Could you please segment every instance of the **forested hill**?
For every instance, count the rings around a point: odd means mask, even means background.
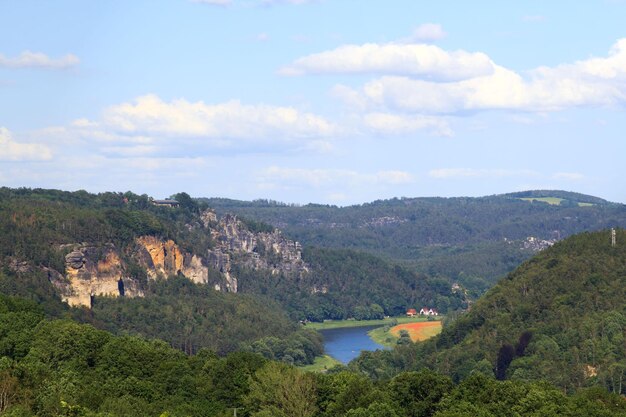
[[[0,294],[26,297],[39,303],[49,317],[72,317],[118,333],[160,338],[189,353],[205,347],[220,353],[230,352],[261,338],[271,336],[285,338],[299,328],[278,304],[265,298],[215,290],[214,283],[224,282],[223,274],[206,264],[207,253],[215,244],[209,229],[199,222],[200,207],[184,194],[178,195],[181,207],[174,209],[153,206],[147,197],[128,193],[111,193],[91,194],[83,191],[73,192],[0,188]],[[71,308],[60,299],[75,300],[78,291],[82,291],[91,308]],[[138,238],[147,241],[157,256],[152,257],[139,247]],[[204,272],[204,279],[196,279],[198,285],[183,277],[190,272]],[[200,256],[204,257],[192,268],[184,268],[186,262]]]
[[[206,346],[223,354],[265,336],[284,337],[296,329],[296,320],[365,319],[404,314],[407,309],[428,305],[444,313],[466,307],[465,293],[453,290],[449,280],[419,274],[370,254],[344,250],[306,247],[284,238],[281,232],[266,224],[225,214],[218,218],[212,210],[184,193],[177,194],[178,206],[161,208],[144,195],[113,193],[91,194],[83,191],[69,192],[54,190],[0,188],[0,292],[9,295],[28,296],[43,304],[52,317],[68,314],[61,298],[71,305],[92,308],[79,319],[118,333],[126,332],[163,339],[190,353]]]
[[[426,343],[415,345],[406,350],[360,358],[355,365],[371,373],[373,369],[390,369],[401,364],[398,368],[428,366],[462,380],[476,370],[499,378],[525,381],[544,379],[571,391],[581,387],[599,384],[616,393],[626,393],[626,346],[624,337],[626,333],[626,231],[619,229],[616,236],[616,246],[612,246],[610,230],[579,234],[562,241],[523,264],[499,283],[472,306],[471,311],[444,329],[440,336]]]
[[[555,241],[577,233],[617,226],[626,227],[626,206],[587,195],[562,191],[539,190],[476,198],[463,197],[453,198],[398,198],[345,207],[312,204],[298,206],[263,200],[250,202],[222,199],[201,199],[220,212],[230,212],[269,223],[282,229],[290,238],[315,246],[363,250],[411,265],[422,272],[466,281],[467,286],[488,286],[534,254],[538,241]],[[469,282],[473,279],[487,280],[483,283]]]

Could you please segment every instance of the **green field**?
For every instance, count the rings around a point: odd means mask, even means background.
[[[390,333],[389,329],[383,327],[379,327],[368,332],[369,337],[375,342],[381,345],[392,348],[396,346],[397,344],[398,337]]]
[[[560,205],[563,200],[564,202],[564,199],[556,197],[528,197],[526,198],[519,198],[522,200],[531,202],[534,201],[538,201],[547,203],[551,205]],[[586,203],[578,202],[578,206],[583,207],[589,207],[595,205],[591,203]]]
[[[390,325],[394,323],[399,324],[426,321],[426,317],[392,317],[379,320],[327,320],[322,323],[314,322],[309,323],[304,326],[305,328],[317,330],[322,330],[338,328],[372,326],[376,325],[379,326]]]
[[[315,361],[313,364],[300,367],[298,368],[305,371],[310,372],[324,372],[342,363],[328,355],[325,355],[320,357],[316,357]]]
[[[560,205],[560,203],[565,199],[554,197],[540,197],[536,198],[520,198],[521,200],[533,202],[531,201],[538,201],[547,203],[551,205]]]

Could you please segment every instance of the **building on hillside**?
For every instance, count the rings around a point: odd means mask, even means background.
[[[175,200],[167,199],[163,199],[165,200],[151,200],[152,204],[156,206],[163,207],[167,207],[174,208],[179,206],[179,202]]]
[[[407,309],[406,314],[409,317],[413,317],[417,315],[417,310],[413,308],[409,308],[411,309]]]
[[[419,312],[420,315],[431,316],[438,316],[438,314],[437,310],[431,309],[433,308],[423,307]]]

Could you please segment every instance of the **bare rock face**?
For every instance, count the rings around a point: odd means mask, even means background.
[[[224,249],[217,248],[208,252],[207,260],[210,265],[224,276],[225,280],[225,290],[229,292],[237,292],[238,288],[238,281],[231,273],[231,261],[230,256]],[[219,291],[223,289],[221,284],[217,283],[214,288]]]
[[[213,285],[216,290],[232,292],[238,292],[238,279],[232,272],[232,263],[256,270],[268,270],[275,274],[282,273],[298,277],[308,272],[308,267],[301,257],[301,247],[299,243],[286,239],[279,231],[256,233],[250,231],[236,216],[226,215],[219,222],[214,212],[208,209],[200,217],[202,224],[216,244],[205,255],[186,253],[172,240],[166,240],[153,236],[136,237],[134,246],[125,249],[125,253],[145,269],[149,279],[164,278],[175,275],[183,275],[196,283]],[[65,277],[50,270],[47,275],[65,301],[72,305],[82,305],[91,307],[94,296],[117,296],[140,297],[144,296],[140,282],[127,276],[122,254],[113,244],[97,246],[85,243],[65,245],[60,249],[70,250],[65,257]],[[209,266],[220,272],[221,276],[209,273]]]
[[[64,278],[54,271],[48,270],[48,277],[60,291],[63,301],[73,306],[81,305],[91,307],[93,296],[105,296],[114,297],[123,296],[132,297],[143,296],[143,292],[136,281],[125,276],[125,266],[113,244],[98,247],[85,244],[75,245],[73,250],[65,256],[66,269]]]
[[[163,241],[153,236],[145,236],[135,239],[138,246],[138,254],[140,260],[146,268],[149,277],[154,279],[160,276],[165,278],[170,275],[175,275],[182,273],[184,258],[182,253],[174,241],[171,240]]]
[[[218,221],[216,213],[212,210],[210,209],[206,209],[200,216],[201,220],[205,228],[208,228],[212,225],[216,225]]]
[[[226,280],[226,290],[237,293],[237,278],[231,274],[231,260],[233,256],[245,267],[257,270],[263,269],[272,271],[273,274],[284,273],[300,276],[309,271],[308,267],[301,257],[301,245],[284,237],[279,231],[255,233],[248,230],[242,222],[238,220],[236,216],[227,214],[211,230],[212,238],[216,242],[216,246],[208,252],[207,260],[210,265],[222,273]]]
[[[208,267],[203,264],[203,260],[199,256],[183,253],[175,242],[171,240],[163,241],[153,236],[144,236],[136,239],[137,248],[135,256],[139,261],[141,265],[145,267],[149,277],[155,279],[159,277],[166,278],[169,276],[181,274],[198,284],[207,284],[209,279]]]
[[[204,284],[208,283],[209,276],[208,273],[208,269],[203,263],[201,258],[195,255],[185,254],[184,259],[182,273],[183,275],[198,284]]]

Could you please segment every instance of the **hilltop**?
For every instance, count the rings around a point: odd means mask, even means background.
[[[223,199],[202,199],[219,213],[230,212],[280,227],[288,237],[314,246],[364,251],[410,267],[422,273],[443,276],[460,283],[478,295],[539,250],[573,234],[611,227],[626,227],[626,206],[583,194],[550,190],[538,190],[483,197],[429,198],[398,198],[345,207],[311,204],[301,206],[289,205],[267,200],[249,202]]]

